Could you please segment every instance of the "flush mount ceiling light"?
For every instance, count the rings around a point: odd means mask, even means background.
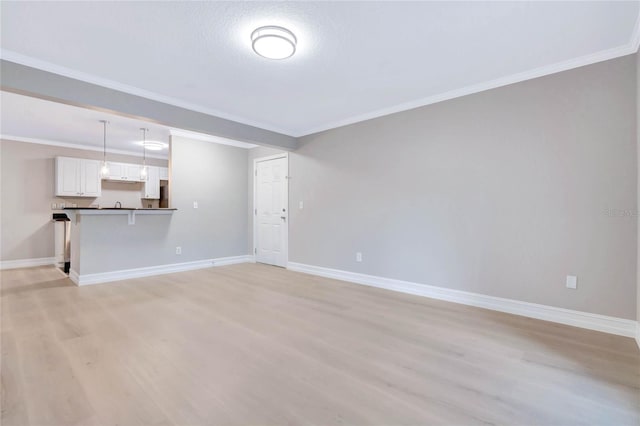
[[[159,151],[165,148],[166,144],[159,142],[152,141],[148,141],[144,143],[143,142],[144,147],[148,150],[155,151]]]
[[[292,32],[285,28],[277,26],[265,26],[255,29],[251,35],[252,45],[254,52],[263,57],[270,59],[285,59],[291,57],[296,51],[297,40],[295,36]]]
[[[169,146],[165,143],[157,141],[141,141],[139,142],[135,142],[142,147],[143,145],[146,150],[155,151],[159,151],[164,149],[168,147]]]

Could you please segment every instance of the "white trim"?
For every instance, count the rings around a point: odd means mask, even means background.
[[[327,123],[302,131],[293,133],[293,137],[300,137],[364,121],[425,106],[452,99],[465,96],[508,85],[545,76],[620,57],[635,53],[639,49],[630,43],[626,45],[591,54],[561,62],[510,75],[441,93],[389,107],[376,110],[366,113]]]
[[[89,83],[152,100],[198,112],[270,131],[283,134],[288,134],[285,130],[273,126],[268,124],[251,120],[199,105],[188,102],[180,99],[146,90],[140,88],[72,69],[25,55],[6,49],[0,49],[0,58],[9,61],[66,77]]]
[[[103,151],[103,147],[92,146],[80,144],[57,141],[52,140],[35,138],[16,136],[12,135],[0,134],[0,140],[14,141],[19,142],[54,146],[77,149],[89,151],[96,151],[102,153]],[[119,154],[140,157],[140,152],[113,149],[109,149],[107,154]],[[166,160],[168,160],[168,155],[164,156],[153,154],[147,154],[145,157]]]
[[[70,272],[69,277],[75,284],[79,286],[109,282],[135,278],[152,276],[211,267],[251,262],[252,256],[244,255],[240,256],[236,256],[202,260],[190,262],[161,265],[139,268],[106,272],[80,275],[73,268]]]
[[[298,263],[290,262],[287,269],[319,276],[336,279],[379,288],[467,305],[534,318],[629,337],[636,336],[638,325],[637,321],[578,311],[474,293],[386,278]]]
[[[49,265],[57,265],[57,261],[55,255],[54,257],[36,258],[23,259],[13,260],[8,260],[0,261],[0,270],[10,269],[25,268],[38,266]]]
[[[263,157],[255,158],[254,161],[254,171],[256,170],[255,165],[259,162],[272,160],[282,158],[286,158],[288,162],[288,152],[283,152],[281,153]]]
[[[636,329],[635,340],[639,349],[640,349],[640,317],[639,320],[636,325]]]
[[[179,137],[215,143],[219,144],[232,146],[249,149],[254,148],[260,146],[258,145],[249,143],[230,139],[196,132],[191,131],[187,131],[182,129],[171,128],[169,132],[171,136]]]
[[[628,43],[624,45],[530,70],[506,76],[423,98],[353,116],[301,130],[279,128],[265,123],[258,122],[194,104],[175,98],[167,96],[64,67],[4,49],[0,49],[0,57],[5,60],[86,82],[198,112],[298,138],[307,135],[375,118],[420,107],[508,85],[620,57],[635,53],[640,45],[640,14]]]
[[[256,262],[255,258],[257,254],[257,224],[256,220],[257,198],[257,164],[260,162],[273,160],[283,158],[287,159],[287,192],[286,196],[287,200],[286,239],[286,244],[285,267],[288,263],[289,256],[289,222],[290,214],[289,191],[289,156],[288,152],[285,152],[277,154],[253,159],[253,198],[252,213],[253,221],[252,219],[253,227],[253,243],[254,263]]]
[[[629,44],[634,52],[637,52],[640,46],[640,13],[639,13],[633,30],[632,33]]]

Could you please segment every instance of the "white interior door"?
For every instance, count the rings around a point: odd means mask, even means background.
[[[262,263],[285,267],[288,259],[288,182],[287,178],[288,168],[288,157],[266,159],[257,159],[255,163],[254,232],[256,261]]]

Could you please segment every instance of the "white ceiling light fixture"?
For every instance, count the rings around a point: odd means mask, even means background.
[[[166,148],[167,144],[161,142],[155,141],[146,141],[139,144],[143,146],[148,150],[153,151],[160,151]]]
[[[266,58],[279,60],[289,58],[295,53],[297,44],[297,39],[291,31],[285,28],[277,26],[264,26],[258,28],[252,32],[251,37],[252,43],[252,47],[255,53]]]

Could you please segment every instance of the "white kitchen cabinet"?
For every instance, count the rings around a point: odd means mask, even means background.
[[[142,167],[141,165],[133,164],[125,164],[125,175],[126,179],[124,180],[135,181],[145,181],[143,180],[141,175]]]
[[[87,160],[83,159],[81,162],[81,172],[80,176],[82,197],[97,197],[101,195],[101,178],[100,174],[101,166],[101,162],[94,160]]]
[[[108,175],[103,177],[103,179],[108,180],[119,180],[125,175],[124,168],[124,163],[122,163],[108,162],[108,168],[109,170]]]
[[[66,157],[56,157],[55,162],[56,183],[55,192],[55,196],[66,197],[97,197],[101,195],[100,165],[100,161]]]
[[[160,168],[153,166],[148,166],[148,172],[147,179],[144,185],[144,192],[142,198],[145,199],[160,199]]]
[[[113,162],[109,162],[109,172],[108,176],[104,178],[106,180],[117,181],[138,182],[142,182],[141,175],[141,166],[136,164],[121,163]]]
[[[159,172],[160,180],[169,180],[169,174],[168,167],[159,167]]]

